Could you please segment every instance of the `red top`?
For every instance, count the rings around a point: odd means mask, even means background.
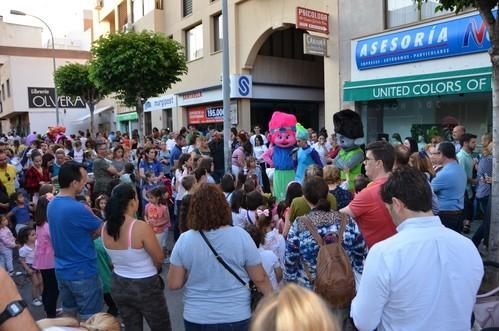
[[[39,191],[40,187],[40,182],[51,182],[49,173],[42,170],[42,172],[38,171],[34,166],[32,166],[27,170],[24,185],[25,189],[29,192],[31,196]]]
[[[379,178],[370,183],[367,187],[357,194],[355,196],[348,206],[354,215],[361,232],[369,248],[378,242],[388,238],[396,233],[396,227],[382,199],[381,200],[380,189],[381,185],[386,182],[387,177]]]

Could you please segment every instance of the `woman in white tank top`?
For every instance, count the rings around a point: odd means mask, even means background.
[[[125,325],[125,330],[143,330],[143,318],[145,318],[151,330],[155,331],[172,330],[168,310],[163,292],[163,282],[158,273],[161,268],[164,255],[151,227],[144,222],[134,219],[139,203],[134,188],[127,184],[120,184],[114,188],[106,208],[107,221],[102,228],[102,238],[104,246],[113,263],[114,267],[111,283],[111,296],[116,303]]]

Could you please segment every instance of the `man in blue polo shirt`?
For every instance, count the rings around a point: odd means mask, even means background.
[[[101,222],[89,209],[75,199],[76,195],[80,194],[87,181],[87,172],[82,164],[74,161],[70,161],[62,164],[59,174],[60,193],[49,203],[47,213],[48,222],[55,255],[55,269],[64,313],[74,315],[78,313],[81,319],[87,319],[94,314],[100,312],[103,306],[103,296],[101,283],[97,269],[97,256],[93,241],[93,236],[99,233]]]
[[[465,171],[458,163],[456,159],[456,150],[454,144],[450,142],[443,142],[438,145],[439,161],[444,167],[439,171],[431,184],[433,191],[437,195],[439,204],[439,215],[443,225],[462,234],[463,227],[464,215],[463,211],[464,207],[464,196],[466,188],[467,178]]]

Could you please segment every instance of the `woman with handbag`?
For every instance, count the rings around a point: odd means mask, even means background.
[[[163,251],[159,244],[151,227],[147,224],[134,218],[138,210],[139,202],[135,189],[128,184],[120,184],[114,188],[106,207],[107,222],[103,225],[101,234],[103,245],[112,261],[114,266],[111,284],[111,296],[117,305],[126,330],[143,331],[143,319],[144,317],[152,331],[160,331],[171,330],[170,318],[163,290],[164,284],[158,272],[161,268],[164,257]]]
[[[251,314],[251,295],[256,295],[255,291],[250,291],[250,279],[254,283],[260,292],[265,295],[272,293],[272,286],[262,266],[260,255],[255,244],[247,232],[243,228],[230,226],[231,222],[231,211],[223,193],[218,186],[211,184],[202,184],[191,196],[190,207],[188,217],[188,225],[189,231],[183,233],[176,243],[171,256],[168,277],[168,287],[173,290],[184,288],[184,322],[186,331],[201,330],[235,330],[248,331]]]

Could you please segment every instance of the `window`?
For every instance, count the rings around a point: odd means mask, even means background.
[[[186,31],[186,51],[187,61],[191,61],[203,57],[203,26],[204,25],[200,24]]]
[[[390,28],[416,22],[450,13],[450,11],[441,11],[435,12],[435,8],[439,5],[439,0],[430,0],[423,2],[419,10],[417,3],[413,0],[387,0],[387,28]]]
[[[5,100],[6,96],[5,98],[5,84],[2,84],[1,87],[2,100]]]
[[[222,50],[223,34],[223,26],[222,28],[223,22],[223,18],[221,14],[213,17],[213,22],[214,30],[213,28],[214,34],[214,52]]]
[[[6,80],[7,92],[7,97],[10,97],[11,95],[10,84],[10,80],[8,79]]]
[[[185,17],[191,14],[192,14],[192,0],[182,0],[182,9],[183,17]]]

